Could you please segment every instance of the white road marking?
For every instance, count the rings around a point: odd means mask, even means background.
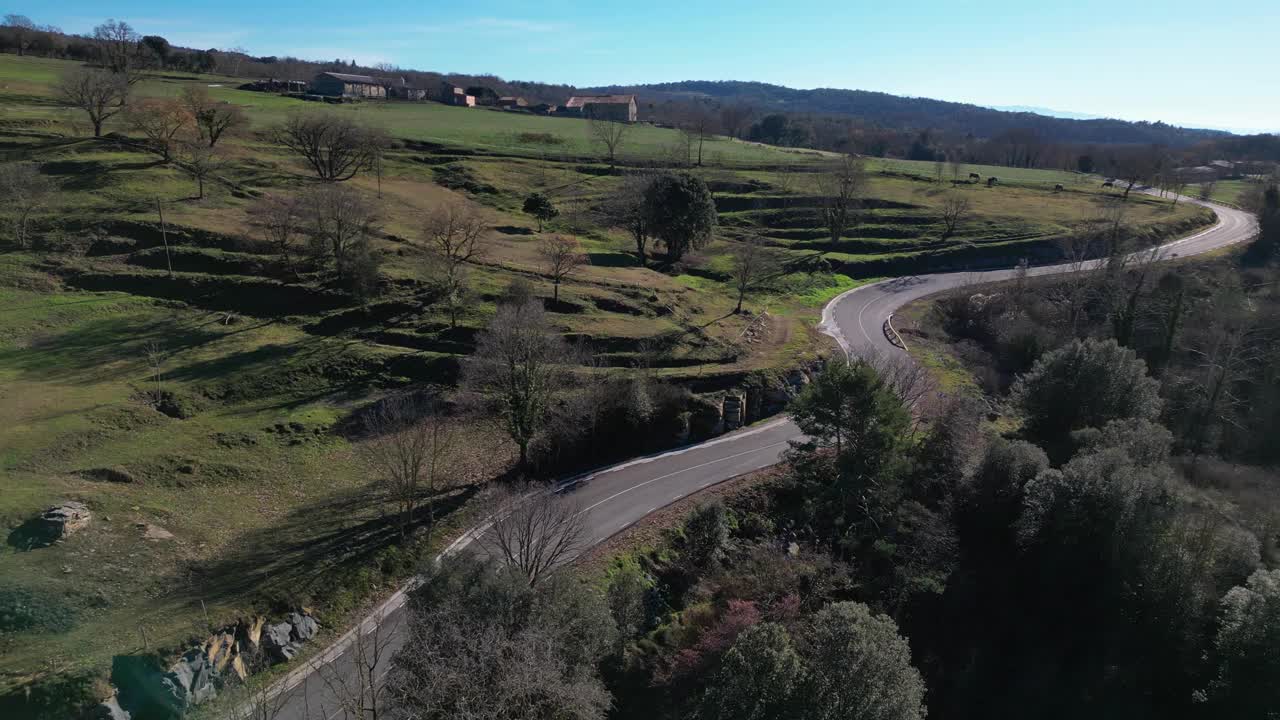
[[[689,467],[648,480],[628,487],[593,504],[588,506],[578,513],[578,515],[584,514],[603,504],[643,486],[697,469],[753,453],[758,452],[789,443],[789,439],[744,451]]]

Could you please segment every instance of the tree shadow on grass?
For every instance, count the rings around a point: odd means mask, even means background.
[[[105,317],[79,323],[56,334],[37,338],[25,347],[10,347],[0,351],[0,367],[14,368],[40,380],[72,380],[89,373],[95,382],[119,379],[137,372],[134,362],[145,362],[147,346],[156,342],[167,356],[171,356],[197,348],[208,343],[260,328],[271,322],[266,320],[226,331],[217,328],[217,317],[211,316],[193,323],[177,322],[167,318]],[[111,369],[112,364],[126,362]]]
[[[191,578],[203,600],[217,602],[243,602],[246,598],[303,600],[325,594],[347,574],[367,569],[378,570],[379,553],[402,542],[397,514],[382,508],[375,487],[362,487],[343,491],[293,510],[285,518],[266,527],[246,533],[230,544],[231,550],[226,556],[194,569]],[[434,515],[438,524],[465,505],[479,490],[475,485],[436,499]],[[424,511],[420,511],[410,532],[415,532],[427,527]]]
[[[589,264],[596,267],[641,267],[640,263],[636,257],[629,254],[618,252],[593,252],[586,254],[589,260]]]

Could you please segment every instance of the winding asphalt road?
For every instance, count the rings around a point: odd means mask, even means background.
[[[591,546],[600,543],[658,509],[709,486],[777,463],[791,440],[801,437],[799,429],[784,416],[692,446],[622,463],[579,477],[571,493],[584,512]],[[821,329],[832,337],[851,355],[901,352],[886,338],[884,329],[895,310],[912,301],[937,292],[973,284],[1012,279],[1014,269],[975,272],[940,273],[897,278],[857,288],[834,299],[824,309]],[[353,629],[307,667],[297,668],[278,685],[284,705],[278,720],[335,720],[343,715],[332,682],[354,677],[352,645]],[[1245,212],[1214,204],[1219,222],[1210,228],[1164,246],[1164,258],[1200,254],[1247,240],[1254,234],[1254,219]],[[367,634],[381,621],[380,636],[386,644],[378,676],[385,674],[391,654],[402,645],[405,595],[399,592],[374,611],[358,630]],[[1064,264],[1029,268],[1028,276],[1044,276],[1079,271],[1081,266]],[[486,528],[480,527],[458,539],[445,553],[465,550]],[[1097,268],[1097,262],[1090,262],[1083,269]]]

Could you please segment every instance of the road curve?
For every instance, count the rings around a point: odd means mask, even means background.
[[[952,272],[900,277],[857,288],[838,296],[824,308],[821,329],[834,338],[848,353],[859,355],[869,352],[890,353],[899,351],[885,336],[884,328],[894,312],[908,303],[932,294],[968,285],[1008,280],[1014,277],[1015,269],[1004,269],[975,272]],[[1200,254],[1249,240],[1256,231],[1256,222],[1251,213],[1184,197],[1186,201],[1214,209],[1219,219],[1212,227],[1162,246],[1162,260]],[[1072,264],[1058,264],[1028,268],[1028,276],[1046,276],[1098,268],[1101,261],[1084,262],[1083,267]]]
[[[709,486],[777,463],[790,440],[800,437],[799,429],[783,416],[699,444],[621,463],[576,478],[571,494],[584,510],[590,547],[600,543],[658,509]],[[851,354],[899,352],[884,335],[885,324],[897,309],[924,296],[965,285],[1012,279],[1014,269],[975,272],[940,273],[897,278],[864,286],[838,296],[824,308],[821,328]],[[355,628],[332,645],[310,665],[296,669],[279,682],[275,691],[285,693],[279,720],[332,720],[342,714],[335,691],[323,678],[350,677],[354,672],[350,648]],[[1251,215],[1219,205],[1211,205],[1219,220],[1210,228],[1164,246],[1165,258],[1200,254],[1250,239],[1256,228]],[[398,592],[371,613],[358,630],[367,633],[380,621],[382,637],[390,637],[382,655],[384,664],[403,642],[405,591]],[[1052,265],[1029,268],[1029,276],[1045,276],[1081,270],[1079,265]],[[485,529],[482,525],[458,539],[445,553],[467,550]],[[1083,269],[1097,268],[1097,262],[1090,262]],[[1186,199],[1207,207],[1210,203]]]

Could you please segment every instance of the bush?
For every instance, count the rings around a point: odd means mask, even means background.
[[[0,634],[22,632],[55,633],[68,631],[76,624],[76,614],[74,609],[58,598],[50,597],[41,597],[28,589],[15,587],[0,587]]]

